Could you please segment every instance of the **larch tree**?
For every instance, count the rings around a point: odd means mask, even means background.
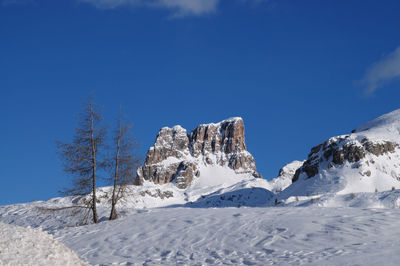
[[[101,148],[105,145],[106,128],[102,125],[102,117],[93,102],[92,97],[83,105],[83,109],[78,118],[78,126],[76,129],[71,143],[67,143],[57,142],[58,153],[63,162],[64,171],[72,175],[72,187],[63,191],[63,194],[75,196],[88,196],[89,199],[86,202],[86,207],[92,214],[93,223],[98,223],[98,217],[96,205],[97,201],[96,193],[97,169],[104,167],[104,163],[99,160]]]
[[[113,220],[118,217],[117,204],[120,200],[126,198],[131,192],[130,186],[133,185],[137,168],[140,162],[140,159],[136,152],[137,147],[137,143],[134,137],[131,133],[132,125],[125,122],[122,112],[121,110],[116,129],[114,130],[113,143],[113,149],[111,157],[108,164],[110,172],[110,180],[113,184],[113,187],[111,199],[111,210],[109,219]]]

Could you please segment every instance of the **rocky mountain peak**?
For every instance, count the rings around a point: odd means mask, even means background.
[[[173,128],[163,127],[159,132],[156,138],[155,144],[149,150],[146,157],[146,162],[153,164],[158,163],[164,160],[169,157],[182,158],[188,154],[189,141],[187,131],[180,126],[174,126]]]
[[[218,123],[204,124],[200,125],[191,132],[190,136],[191,152],[194,157],[198,157],[200,155],[206,156],[206,160],[210,160],[209,155],[221,153],[224,154],[230,154],[234,152],[239,153],[246,150],[244,131],[244,121],[240,118],[231,118]]]
[[[238,173],[250,173],[255,177],[261,177],[257,172],[253,156],[246,150],[244,123],[242,118],[235,117],[216,123],[202,124],[197,127],[188,134],[186,130],[180,126],[174,126],[173,128],[165,127],[161,129],[157,135],[155,143],[148,151],[144,165],[138,169],[137,175],[136,184],[142,184],[144,180],[148,180],[158,184],[162,184],[174,182],[181,188],[185,188],[190,184],[194,177],[198,177],[202,175],[199,169],[199,165],[213,165],[226,166],[234,170]]]

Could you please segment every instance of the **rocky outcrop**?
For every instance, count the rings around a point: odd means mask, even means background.
[[[174,180],[178,180],[178,186],[184,187],[189,183],[190,183],[194,175],[196,175],[196,166],[190,166],[190,162],[184,160],[190,155],[189,148],[189,139],[186,130],[179,126],[176,126],[172,128],[165,127],[160,130],[156,138],[155,144],[148,151],[144,165],[138,169],[137,173],[136,184],[138,185],[142,184],[143,180],[151,180],[157,184],[163,184],[172,182]]]
[[[331,138],[323,143],[312,148],[307,160],[304,163],[296,172],[292,180],[293,182],[297,181],[302,173],[305,173],[307,178],[313,177],[319,173],[319,169],[322,163],[326,162],[328,169],[335,167],[335,165],[342,165],[346,163],[354,164],[353,167],[357,168],[359,164],[355,164],[366,158],[367,155],[380,156],[390,153],[394,153],[396,148],[400,146],[397,143],[384,140],[370,140],[364,136],[359,142],[358,138],[352,135],[346,135],[342,136]],[[369,176],[371,171],[364,173],[359,173],[363,176],[365,175]],[[368,160],[365,164],[369,164]]]
[[[180,126],[176,126],[172,128],[165,127],[161,129],[157,136],[154,146],[149,149],[144,165],[137,170],[136,185],[140,185],[146,180],[154,182],[156,184],[163,184],[173,182],[180,188],[186,188],[192,181],[196,177],[202,176],[198,165],[215,165],[226,166],[234,170],[238,173],[249,173],[256,177],[262,177],[257,172],[254,157],[246,150],[244,124],[242,118],[231,118],[218,123],[204,124],[197,127],[189,134]]]
[[[358,127],[349,134],[332,137],[311,149],[306,161],[296,171],[292,179],[292,184],[279,194],[279,198],[290,201],[303,197],[312,197],[320,195],[324,198],[323,206],[335,206],[341,200],[333,199],[338,195],[357,193],[375,193],[375,191],[384,191],[400,188],[400,109],[379,117]]]

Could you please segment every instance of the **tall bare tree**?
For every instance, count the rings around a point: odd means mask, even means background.
[[[89,196],[89,199],[86,203],[88,208],[91,210],[94,224],[98,222],[98,217],[96,205],[97,202],[96,191],[97,172],[98,168],[104,166],[99,159],[99,149],[105,144],[105,127],[102,126],[102,117],[96,106],[94,104],[92,98],[90,98],[83,106],[82,112],[78,118],[78,126],[75,130],[72,142],[68,143],[57,142],[58,152],[63,161],[64,171],[72,175],[73,177],[71,188],[63,191],[65,195],[82,196]]]
[[[117,207],[116,206],[119,200],[126,197],[130,192],[130,185],[133,185],[136,170],[140,162],[140,159],[136,152],[137,147],[137,143],[131,132],[132,125],[125,122],[121,109],[118,121],[118,125],[114,131],[113,144],[114,149],[112,159],[110,164],[111,180],[113,183],[113,188],[111,200],[111,211],[109,219],[112,220],[118,217]]]

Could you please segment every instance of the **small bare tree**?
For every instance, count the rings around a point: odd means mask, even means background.
[[[84,104],[82,113],[78,116],[78,126],[75,130],[75,134],[71,143],[67,143],[57,142],[58,152],[63,162],[64,171],[72,175],[73,176],[72,187],[69,189],[62,191],[64,195],[81,196],[89,196],[89,200],[86,201],[86,206],[92,213],[93,222],[98,223],[98,217],[96,205],[97,201],[96,190],[97,169],[104,166],[99,160],[99,149],[104,145],[105,139],[105,127],[102,126],[102,117],[95,107],[92,98],[88,98],[90,99]]]
[[[116,206],[119,200],[125,198],[130,192],[130,185],[133,185],[136,170],[140,162],[140,158],[135,151],[137,148],[137,143],[131,132],[132,125],[125,123],[122,113],[120,110],[120,115],[118,121],[118,125],[114,132],[113,143],[114,150],[112,158],[109,162],[110,176],[110,180],[113,184],[113,188],[111,200],[111,211],[109,219],[112,220],[117,218],[118,214]]]

